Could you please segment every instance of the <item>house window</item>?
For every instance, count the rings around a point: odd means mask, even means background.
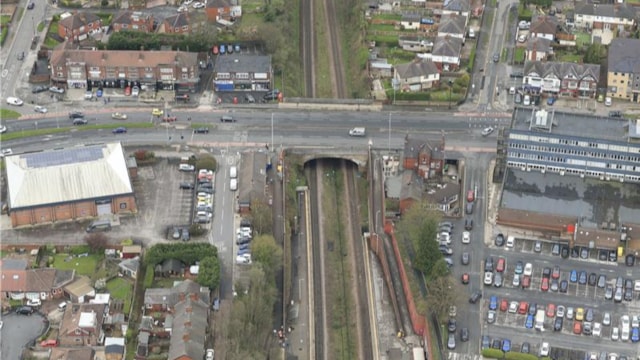
[[[74,335],[81,335],[81,330],[79,329],[75,329],[74,333],[76,334]]]
[[[126,209],[127,207],[127,203],[125,202],[119,204],[120,208],[121,209]]]
[[[183,26],[182,29],[184,31],[188,31],[189,28],[187,24],[186,26]]]

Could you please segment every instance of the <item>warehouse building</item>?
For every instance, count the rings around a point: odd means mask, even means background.
[[[114,214],[135,213],[137,209],[124,151],[120,143],[103,144],[16,155],[6,157],[7,191],[7,198],[11,220],[14,227],[97,217],[109,217]]]

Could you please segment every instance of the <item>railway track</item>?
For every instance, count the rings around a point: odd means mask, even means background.
[[[368,330],[374,324],[370,323],[369,305],[365,274],[364,256],[366,255],[360,227],[355,164],[342,160],[324,160],[313,161],[307,168],[312,204],[311,218],[313,226],[313,285],[315,332],[315,359],[350,359],[354,358],[373,359],[372,339]]]

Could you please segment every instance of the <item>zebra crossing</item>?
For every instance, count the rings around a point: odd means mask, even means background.
[[[473,354],[466,354],[454,353],[450,352],[448,355],[448,359],[451,360],[481,360],[482,356],[481,355]]]

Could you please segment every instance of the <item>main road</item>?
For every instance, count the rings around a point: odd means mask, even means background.
[[[114,138],[126,144],[181,144],[202,145],[208,147],[239,147],[264,146],[273,140],[274,146],[337,147],[367,148],[369,139],[376,148],[402,149],[406,136],[427,138],[435,140],[445,136],[448,149],[464,152],[493,152],[495,148],[495,137],[481,137],[481,129],[486,126],[503,126],[508,124],[509,119],[504,117],[482,117],[454,116],[450,113],[426,113],[398,112],[394,113],[362,112],[273,112],[273,124],[270,111],[233,111],[237,123],[219,123],[219,114],[196,112],[174,112],[179,119],[193,118],[193,122],[210,127],[210,134],[193,134],[189,123],[159,124],[150,129],[130,129],[127,134],[114,135],[108,130],[69,131],[45,136],[4,141],[3,147],[10,147],[19,152],[43,149],[43,138],[48,149],[83,142],[108,141]],[[9,133],[46,128],[71,127],[71,121],[63,114],[45,114],[26,120],[7,120],[6,125]],[[129,120],[118,122],[126,127],[128,122],[152,122],[148,111],[134,113],[128,112]],[[108,113],[86,115],[90,124],[114,124]],[[348,129],[363,125],[367,130],[367,138],[352,138],[348,136]]]

